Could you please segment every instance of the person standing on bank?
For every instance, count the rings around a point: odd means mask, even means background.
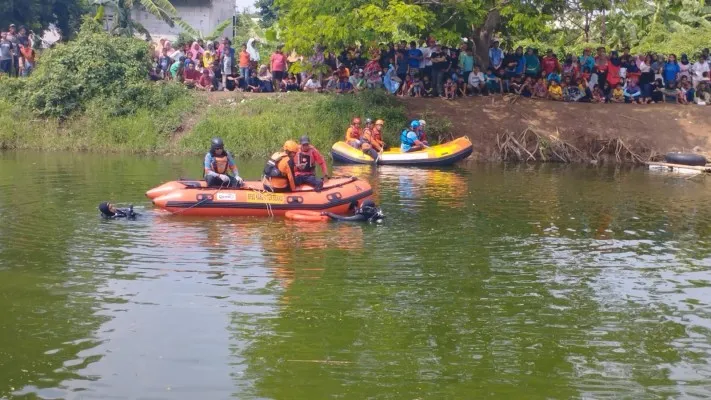
[[[315,147],[311,146],[309,137],[305,135],[300,138],[300,143],[301,147],[294,160],[295,168],[295,182],[297,186],[307,184],[313,187],[316,192],[322,191],[324,180],[328,180],[328,171],[327,166],[323,157]],[[317,164],[320,168],[324,176],[323,180],[318,179],[315,174],[315,167]]]
[[[243,184],[243,179],[239,176],[237,167],[232,156],[224,148],[224,144],[221,138],[217,137],[212,139],[210,151],[206,155],[204,161],[204,177],[209,187],[235,187],[240,188]]]

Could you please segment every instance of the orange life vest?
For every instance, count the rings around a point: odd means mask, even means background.
[[[346,142],[348,142],[352,140],[356,140],[360,139],[361,135],[360,129],[357,127],[352,126],[347,129],[346,136]]]
[[[222,156],[213,156],[213,161],[211,165],[211,169],[215,172],[219,174],[226,174],[229,169],[229,159],[226,154]]]

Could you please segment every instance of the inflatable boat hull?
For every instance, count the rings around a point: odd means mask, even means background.
[[[338,213],[346,213],[353,204],[359,205],[373,194],[371,186],[367,182],[354,178],[335,178],[328,181],[321,192],[316,192],[309,187],[303,187],[294,192],[280,193],[265,192],[261,183],[257,182],[245,182],[245,188],[228,188],[186,187],[172,191],[166,194],[153,198],[153,205],[172,213],[189,216],[283,216],[288,211],[296,210],[327,211]]]
[[[383,152],[378,160],[378,164],[383,165],[424,166],[445,166],[453,164],[468,157],[473,151],[473,146],[470,140],[466,137],[462,137],[450,142],[430,147],[424,150],[405,153],[401,152],[399,147]],[[331,153],[334,161],[341,163],[354,164],[373,164],[375,160],[358,149],[356,149],[344,142],[337,142],[332,147]]]

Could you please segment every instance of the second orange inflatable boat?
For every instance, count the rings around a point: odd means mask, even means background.
[[[244,188],[207,188],[199,181],[172,181],[151,190],[145,194],[152,198],[154,205],[170,212],[188,216],[267,216],[271,215],[282,216],[288,211],[295,210],[328,211],[336,213],[346,213],[353,203],[359,205],[373,194],[371,186],[365,181],[352,177],[345,178],[332,178],[326,182],[322,191],[316,193],[311,187],[305,186],[299,187],[296,192],[278,193],[265,192],[261,182],[245,181]]]

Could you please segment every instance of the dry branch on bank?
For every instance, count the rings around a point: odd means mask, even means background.
[[[657,159],[662,156],[654,150],[643,146],[637,151],[621,138],[605,139],[597,139],[585,144],[584,151],[570,143],[560,139],[559,135],[543,135],[528,127],[518,135],[508,131],[497,135],[496,141],[500,156],[503,161],[530,162],[560,162],[564,163],[583,162],[596,162],[604,159],[613,160],[617,163],[634,163],[639,164]]]

